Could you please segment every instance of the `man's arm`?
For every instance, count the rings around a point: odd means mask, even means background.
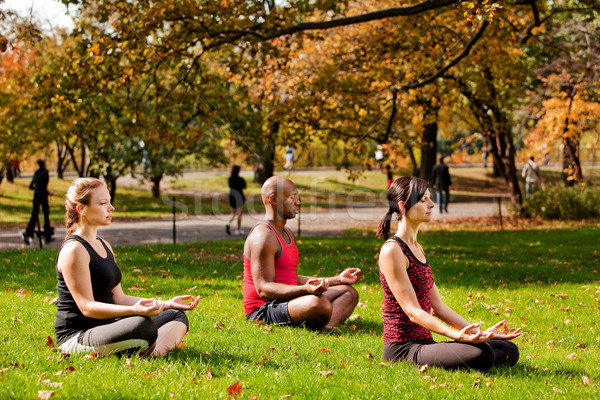
[[[298,276],[298,285],[304,284],[310,280],[319,279],[326,281],[329,286],[341,285],[342,284],[351,285],[357,282],[361,275],[361,270],[358,268],[347,268],[341,273],[333,277],[321,278],[310,277],[304,276]]]
[[[262,298],[267,300],[292,298],[309,294],[320,294],[327,290],[328,286],[323,280],[311,278],[303,281],[297,285],[290,285],[274,282],[275,276],[275,258],[279,250],[279,244],[276,236],[268,227],[258,226],[253,231],[248,241],[248,250],[251,262],[251,271],[254,284],[257,294]]]

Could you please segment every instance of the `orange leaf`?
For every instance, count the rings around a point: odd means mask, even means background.
[[[235,382],[235,383],[227,388],[227,394],[229,397],[230,398],[235,398],[240,395],[243,388],[243,385],[240,385],[239,382]]]
[[[318,350],[318,353],[329,353],[330,351],[330,350],[326,348],[322,348]]]
[[[178,347],[181,348],[185,347],[185,344],[182,342],[178,344]]]
[[[85,359],[91,360],[89,359],[94,359],[96,358],[98,354],[95,352],[88,354],[85,356]]]

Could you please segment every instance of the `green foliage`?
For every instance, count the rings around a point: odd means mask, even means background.
[[[340,332],[326,334],[295,328],[268,327],[244,320],[241,291],[241,241],[230,241],[172,245],[114,247],[123,275],[122,286],[127,293],[166,298],[183,292],[202,297],[198,308],[188,314],[191,326],[183,346],[162,359],[121,358],[114,356],[87,360],[83,354],[65,357],[46,345],[48,335],[52,338],[56,306],[50,303],[55,294],[54,250],[12,251],[0,253],[0,348],[3,383],[0,387],[0,398],[36,398],[38,390],[56,390],[55,398],[158,398],[162,399],[227,398],[227,389],[238,381],[242,387],[240,398],[274,399],[290,395],[294,398],[377,399],[406,398],[494,399],[501,398],[598,398],[600,375],[598,363],[598,295],[600,276],[597,265],[600,229],[591,227],[575,230],[488,232],[426,232],[420,237],[445,301],[470,321],[482,321],[485,326],[506,318],[510,326],[520,326],[525,333],[515,341],[521,349],[521,359],[515,367],[496,369],[486,373],[430,369],[423,374],[406,363],[382,363],[382,297],[375,258],[382,241],[371,238],[316,238],[299,240],[301,274],[331,275],[353,265],[363,269],[363,279],[356,285],[361,301],[354,314],[361,316],[342,325]],[[63,385],[53,388],[48,381]]]
[[[600,188],[596,187],[566,187],[563,185],[555,185],[542,190],[534,191],[524,202],[523,207],[526,215],[533,217],[539,218],[559,220],[570,220],[600,218]]]

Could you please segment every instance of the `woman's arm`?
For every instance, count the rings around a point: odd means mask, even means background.
[[[142,315],[151,316],[160,315],[164,306],[154,299],[139,299],[132,304],[112,304],[99,302],[94,299],[91,278],[89,270],[90,256],[81,243],[76,242],[72,242],[66,244],[61,251],[57,267],[62,274],[68,289],[83,315],[90,318],[101,319],[118,318],[133,315]],[[122,293],[119,284],[116,289]]]
[[[399,247],[392,243],[383,246],[379,258],[379,264],[388,284],[398,303],[411,321],[429,330],[447,337],[451,339],[466,342],[475,343],[488,341],[491,335],[482,332],[478,324],[468,324],[458,331],[442,322],[422,309],[419,303],[407,273],[408,260]]]
[[[444,303],[442,299],[438,289],[434,283],[430,293],[430,298],[432,309],[432,314],[447,324],[451,326],[456,329],[462,329],[470,324],[470,323],[451,308]]]

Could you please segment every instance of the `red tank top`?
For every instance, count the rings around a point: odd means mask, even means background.
[[[380,270],[380,279],[384,295],[383,322],[383,338],[384,344],[396,342],[407,342],[427,339],[432,338],[431,332],[427,329],[411,321],[398,303],[387,283],[385,276]],[[408,275],[420,305],[423,310],[431,314],[431,309],[430,292],[434,284],[433,275],[428,262],[422,263],[414,256],[408,245],[400,239],[394,236],[388,241],[398,244],[408,259],[409,263],[407,270]]]
[[[299,258],[296,244],[293,239],[291,233],[284,227],[290,239],[290,244],[286,243],[270,223],[263,221],[259,221],[253,229],[259,224],[266,224],[276,234],[282,250],[280,255],[275,260],[274,266],[275,268],[275,275],[274,282],[291,285],[297,285],[297,267]],[[243,301],[245,314],[247,315],[254,311],[268,301],[260,297],[256,291],[251,272],[251,261],[244,253],[243,257],[244,263],[243,286]]]

